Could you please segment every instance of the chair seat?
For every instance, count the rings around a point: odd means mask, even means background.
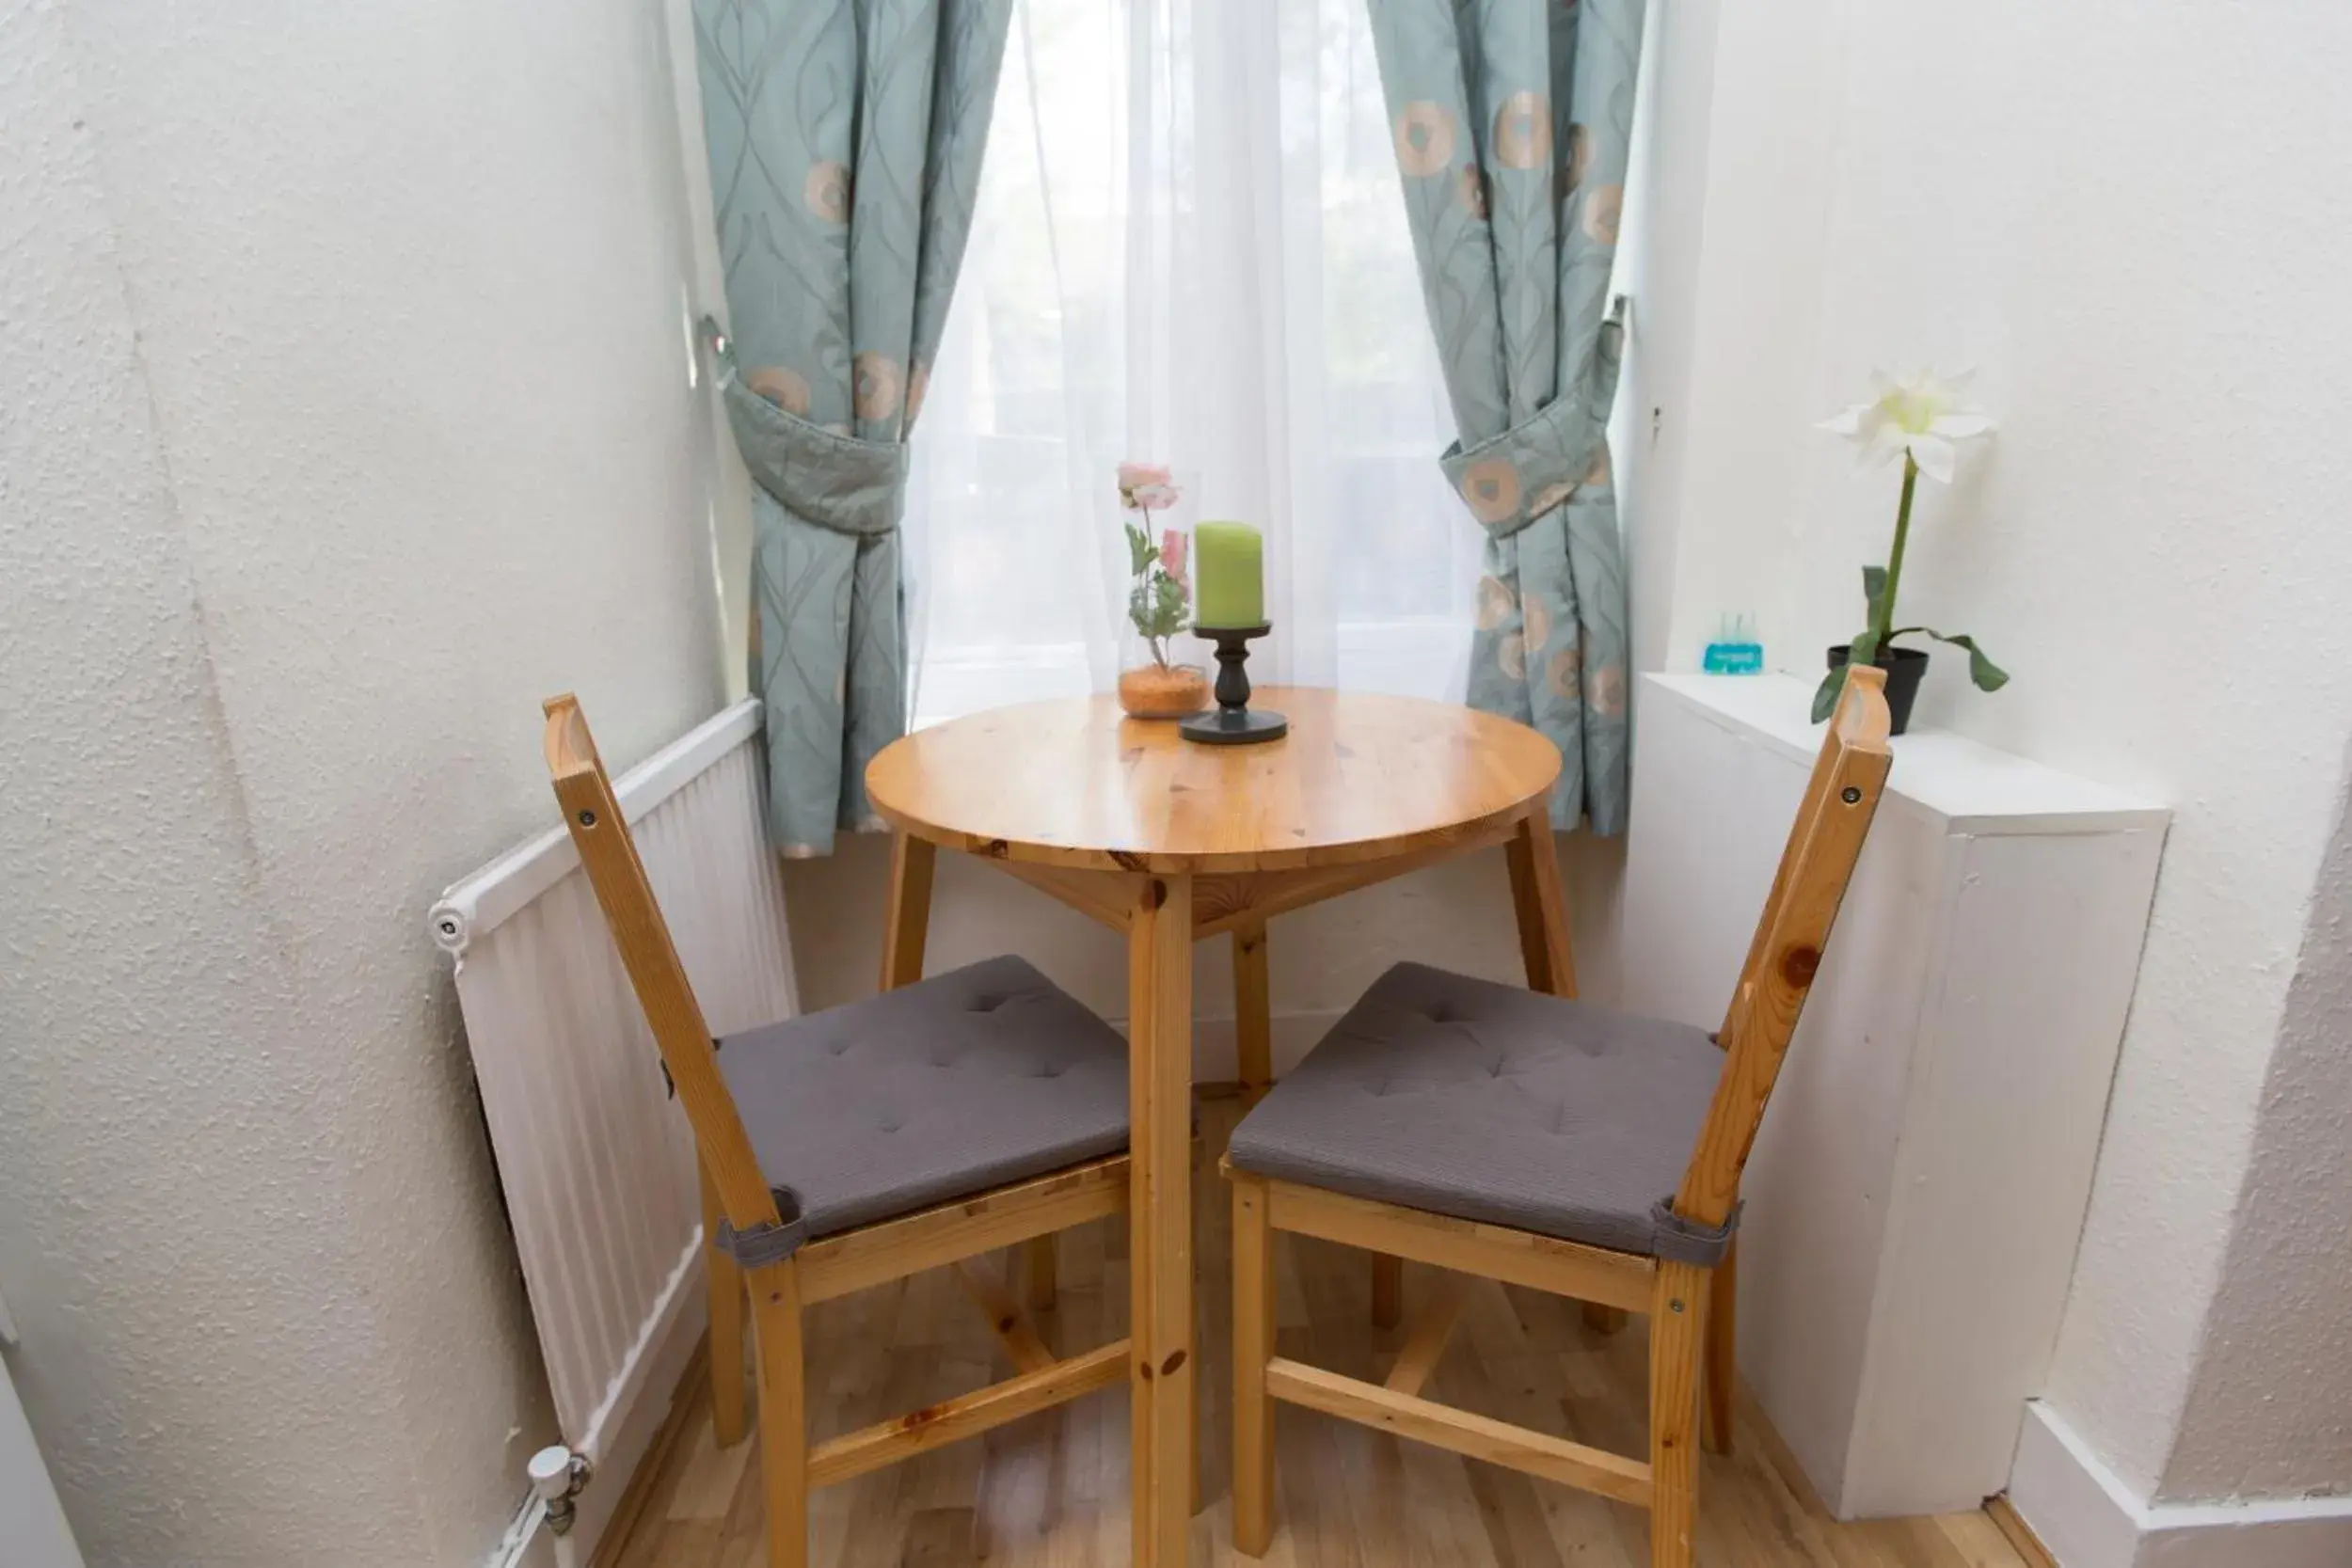
[[[1673,1195],[1691,1157],[1724,1058],[1705,1031],[1404,962],[1386,973],[1289,1076],[1240,1122],[1230,1142],[1231,1164],[1255,1174],[1461,1219],[1492,1223],[1606,1248],[1655,1256],[1659,1246],[1654,1207]]]
[[[811,1239],[882,1220],[1127,1148],[1129,1115],[1125,1041],[1111,1027],[1024,960],[1007,957],[977,963],[856,1003],[723,1038],[717,1057],[768,1183],[796,1197]]]

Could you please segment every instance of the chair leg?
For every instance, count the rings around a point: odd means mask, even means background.
[[[1196,1517],[1203,1507],[1203,1451],[1201,1440],[1202,1414],[1206,1378],[1198,1376],[1191,1381],[1187,1446],[1190,1483],[1189,1511]],[[1193,1343],[1197,1348],[1207,1344],[1200,1288],[1201,1261],[1206,1256],[1201,1246],[1202,1207],[1199,1200],[1199,1167],[1196,1160],[1193,1175],[1195,1199],[1191,1215],[1194,1291]]]
[[[1271,1087],[1270,983],[1266,927],[1262,923],[1236,927],[1232,934],[1232,957],[1236,997],[1237,1076],[1245,1108],[1255,1104]]]
[[[1232,1181],[1234,1203],[1232,1261],[1234,1288],[1234,1355],[1233,1539],[1235,1549],[1250,1559],[1263,1556],[1271,1541],[1274,1472],[1272,1409],[1267,1390],[1266,1369],[1274,1349],[1274,1300],[1271,1243],[1264,1182],[1237,1172]]]
[[[1737,1248],[1736,1240],[1713,1273],[1706,1323],[1704,1410],[1704,1434],[1707,1450],[1723,1456],[1732,1452],[1736,1380],[1736,1280]]]
[[[768,1568],[807,1568],[807,1468],[801,1293],[795,1266],[789,1260],[751,1273],[750,1281],[757,1348],[762,1471],[767,1510]]]
[[[731,1256],[706,1244],[709,1329],[708,1350],[714,1435],[719,1447],[732,1447],[747,1434],[744,1391],[745,1287],[742,1270]],[[704,1234],[707,1239],[716,1235],[720,1211],[715,1189],[706,1170],[701,1180]]]
[[[1025,1245],[1025,1252],[1028,1307],[1035,1311],[1054,1310],[1057,1298],[1057,1234],[1048,1233],[1030,1239]]]
[[[1650,1334],[1649,1421],[1653,1498],[1651,1509],[1651,1568],[1692,1568],[1696,1508],[1698,1406],[1703,1357],[1702,1326],[1709,1272],[1687,1263],[1661,1262],[1653,1291]]]
[[[1379,1329],[1394,1329],[1403,1320],[1403,1260],[1397,1257],[1382,1254],[1373,1259],[1371,1323]]]

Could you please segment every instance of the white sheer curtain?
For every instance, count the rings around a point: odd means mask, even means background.
[[[1189,493],[1170,522],[1235,517],[1265,529],[1270,638],[1252,650],[1253,677],[1459,698],[1465,681],[1478,532],[1435,464],[1453,433],[1421,294],[1362,0],[1017,0],[970,248],[915,437],[908,515],[917,724],[1009,701],[1107,688],[1140,650],[1123,618],[1125,556],[1112,471],[1123,457],[1171,462]],[[1206,663],[1206,645],[1184,637],[1179,648]]]

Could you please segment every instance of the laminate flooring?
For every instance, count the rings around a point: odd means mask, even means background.
[[[1278,1522],[1267,1568],[1647,1568],[1645,1513],[1283,1404],[1277,1415]],[[1115,1388],[812,1496],[812,1568],[905,1568],[985,1562],[1002,1568],[1096,1568],[1128,1561],[1128,1418],[1125,1393]],[[1424,1397],[1639,1455],[1645,1449],[1645,1323],[1606,1337],[1584,1327],[1576,1303],[1481,1280]],[[1703,1456],[1697,1554],[1699,1568],[2028,1568],[1986,1513],[1839,1525],[1826,1514],[1753,1403],[1743,1396],[1731,1457]],[[808,1405],[814,1441],[1010,1375],[986,1322],[949,1274],[941,1270],[814,1307],[808,1320]],[[765,1568],[756,1434],[724,1450],[713,1443],[706,1379],[696,1370],[599,1552],[599,1568]],[[1230,1193],[1214,1169],[1239,1101],[1208,1098],[1201,1106],[1206,1155],[1199,1164],[1204,1506],[1193,1524],[1191,1564],[1243,1564],[1230,1538]],[[1367,1255],[1310,1238],[1278,1237],[1279,1353],[1362,1377],[1383,1377],[1405,1332],[1370,1326]],[[1124,1219],[1062,1234],[1057,1307],[1036,1319],[1046,1340],[1064,1355],[1123,1333],[1127,1282]],[[1408,1264],[1406,1323],[1437,1275]]]

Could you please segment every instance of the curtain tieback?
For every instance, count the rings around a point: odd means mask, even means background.
[[[1466,449],[1457,439],[1439,459],[1446,477],[1491,537],[1509,537],[1566,501],[1581,485],[1609,483],[1612,475],[1605,429],[1614,394],[1621,350],[1622,322],[1614,313],[1601,324],[1582,381],[1516,426]]]
[[[793,515],[837,532],[875,536],[892,531],[899,521],[910,457],[903,441],[873,441],[826,430],[794,415],[743,383],[737,374],[731,346],[706,317],[704,326],[720,364],[723,398],[739,450],[753,478]]]

